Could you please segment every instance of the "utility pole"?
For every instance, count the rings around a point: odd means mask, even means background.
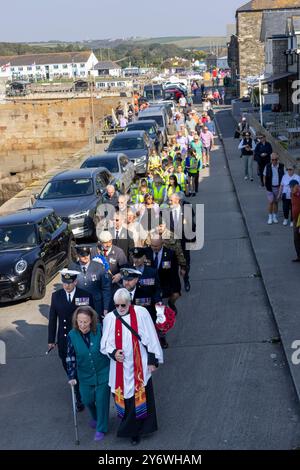
[[[263,116],[262,103],[263,105],[262,100],[262,80],[260,76],[259,78],[259,98],[260,114],[260,123],[262,127],[263,125]]]
[[[91,77],[90,86],[90,92],[91,108],[92,126],[92,133],[91,131],[92,139],[92,155],[95,156],[95,123],[94,104],[94,83],[92,78]]]

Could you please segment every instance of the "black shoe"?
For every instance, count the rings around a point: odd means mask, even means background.
[[[81,412],[83,411],[85,407],[83,403],[81,402],[77,402],[76,405],[76,410],[77,412]]]
[[[196,193],[194,193],[193,192],[192,197],[195,197],[196,195]]]
[[[176,316],[178,312],[176,306],[176,305],[170,302],[168,302],[168,306],[171,308],[169,309],[172,309],[175,313]]]
[[[185,288],[186,292],[189,292],[191,288],[189,280],[186,280],[185,283]]]
[[[161,337],[160,340],[160,342],[162,349],[167,349],[169,346],[165,337]]]
[[[134,446],[139,444],[141,440],[140,436],[135,436],[131,438],[131,444]]]
[[[300,262],[300,258],[295,258],[297,259],[293,259],[292,262],[297,263],[295,262]]]

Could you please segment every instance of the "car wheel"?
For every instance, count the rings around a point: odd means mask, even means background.
[[[31,299],[33,300],[37,300],[41,299],[45,296],[46,290],[46,283],[45,274],[43,270],[44,269],[38,268],[34,270],[32,278],[32,290]]]

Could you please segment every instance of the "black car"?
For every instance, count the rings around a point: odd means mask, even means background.
[[[146,131],[150,139],[152,140],[155,147],[156,151],[160,153],[162,151],[163,147],[163,136],[160,130],[156,121],[152,120],[148,119],[150,120],[140,121],[136,121],[128,124],[125,129],[125,132],[137,130],[142,130]]]
[[[50,180],[39,194],[35,196],[37,200],[34,204],[34,207],[46,207],[53,208],[58,215],[66,222],[70,224],[72,230],[75,238],[95,237],[95,215],[97,208],[103,201],[103,194],[108,184],[115,184],[115,177],[105,168],[101,167],[99,168],[86,168],[69,170],[61,172],[56,175]]]
[[[12,214],[0,217],[0,302],[14,301],[26,298],[39,299],[44,297],[46,290],[46,285],[57,273],[60,269],[68,265],[71,259],[74,246],[74,239],[71,231],[67,224],[58,217],[52,209],[42,208],[44,209],[24,209]]]
[[[142,130],[135,131],[130,131],[118,134],[114,137],[110,143],[109,147],[104,150],[110,152],[122,152],[133,162],[135,166],[135,170],[136,174],[143,175],[147,172],[149,156],[153,147],[153,142],[149,138],[147,132]]]

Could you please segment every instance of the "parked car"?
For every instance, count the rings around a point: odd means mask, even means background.
[[[169,118],[165,109],[164,106],[158,106],[155,106],[147,108],[139,112],[138,116],[138,120],[140,121],[147,120],[155,120],[158,125],[163,137],[163,144],[166,145],[167,143],[167,130],[169,123]]]
[[[134,178],[135,174],[135,170],[134,165],[128,158],[125,154],[119,153],[107,153],[109,152],[103,154],[89,157],[82,163],[81,168],[94,168],[103,167],[107,168],[110,172],[115,178],[118,189],[124,194],[129,192],[131,184]]]
[[[143,121],[142,120],[129,123],[125,129],[125,132],[136,130],[142,130],[146,131],[149,137],[152,141],[154,146],[158,152],[162,152],[161,151],[163,147],[163,136],[155,120],[149,120],[151,119]]]
[[[147,99],[148,100],[159,100],[163,98],[163,86],[160,84],[146,84],[144,87],[143,93],[143,97]]]
[[[91,237],[95,237],[95,215],[97,208],[103,201],[103,194],[108,184],[115,184],[115,179],[111,173],[105,168],[89,168],[75,169],[61,172],[54,176],[45,186],[39,195],[35,195],[36,199],[33,207],[51,207],[65,222],[69,223],[74,234],[75,238]]]
[[[46,285],[57,273],[60,269],[68,265],[71,260],[75,242],[73,235],[67,223],[62,220],[52,209],[43,208],[39,209],[24,209],[12,214],[0,217],[0,302],[14,301],[27,298],[40,299],[44,297],[46,290]]]
[[[140,175],[144,175],[147,171],[149,158],[153,145],[152,141],[150,140],[146,131],[138,130],[140,131],[130,131],[119,134],[114,137],[110,143],[109,147],[105,150],[108,152],[124,152],[130,160],[134,163],[135,169],[136,174]]]

